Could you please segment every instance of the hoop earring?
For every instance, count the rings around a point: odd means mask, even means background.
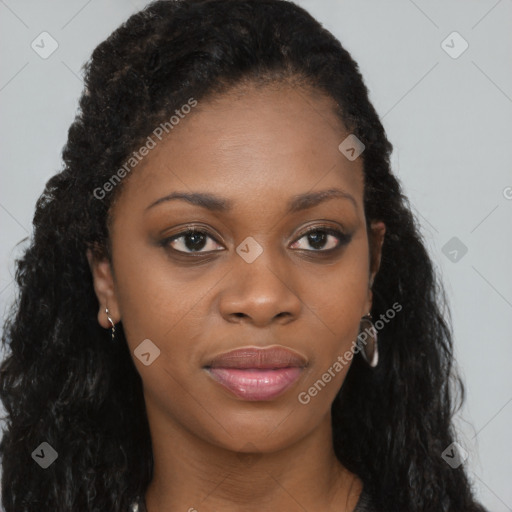
[[[370,367],[376,367],[379,359],[377,337],[377,331],[373,323],[371,313],[369,313],[362,317],[360,323],[360,332],[357,339],[357,344],[363,358]],[[364,339],[363,338],[363,333],[365,334]]]
[[[111,325],[111,331],[112,341],[114,341],[115,335],[115,325],[112,319],[109,315],[110,315],[109,309],[107,308],[105,308],[105,312],[109,321]]]

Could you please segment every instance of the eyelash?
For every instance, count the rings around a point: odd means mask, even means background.
[[[311,233],[321,232],[333,236],[338,239],[338,243],[336,247],[327,250],[321,249],[293,249],[295,250],[304,251],[310,253],[315,253],[328,254],[338,250],[339,249],[350,242],[352,236],[346,234],[341,231],[328,226],[315,226],[315,227],[302,233],[293,243],[297,242]],[[220,250],[207,251],[203,252],[199,251],[194,251],[190,252],[177,250],[169,246],[172,242],[188,235],[197,234],[205,235],[213,240],[218,244],[220,244],[213,236],[206,231],[194,228],[190,228],[161,241],[160,245],[178,254],[194,257],[199,257],[200,255],[211,254],[215,252],[220,252]]]

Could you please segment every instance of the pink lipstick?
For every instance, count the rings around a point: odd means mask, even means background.
[[[221,354],[212,359],[205,368],[211,377],[217,382],[236,396],[245,400],[254,401],[266,401],[271,400],[282,394],[297,381],[304,368],[307,364],[307,360],[299,354],[283,347],[274,347],[267,348],[246,347]]]

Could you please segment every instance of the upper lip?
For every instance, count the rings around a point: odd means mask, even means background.
[[[267,369],[293,367],[303,367],[307,365],[307,360],[301,355],[296,352],[281,346],[275,346],[266,348],[250,347],[243,347],[223,353],[213,358],[206,366],[206,368],[227,368],[246,369],[250,368],[263,369]]]

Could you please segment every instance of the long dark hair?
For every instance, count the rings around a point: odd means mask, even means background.
[[[464,399],[464,386],[454,371],[451,328],[446,317],[446,299],[401,186],[391,172],[389,158],[392,150],[357,65],[338,40],[301,8],[284,0],[165,0],[153,2],[125,22],[95,49],[85,67],[85,89],[63,153],[64,169],[50,179],[36,205],[31,242],[17,263],[16,277],[19,292],[5,325],[2,339],[8,355],[1,365],[0,396],[7,412],[5,433],[1,442],[3,502],[6,512],[50,511],[124,511],[133,497],[144,492],[152,477],[153,459],[141,380],[130,357],[121,324],[116,327],[117,343],[108,343],[110,333],[97,324],[98,305],[86,256],[87,247],[110,258],[108,229],[109,209],[123,183],[100,199],[93,192],[102,187],[154,130],[192,97],[200,101],[242,83],[287,81],[333,98],[343,124],[364,143],[364,204],[367,223],[380,218],[387,226],[380,269],[374,282],[372,315],[376,320],[397,301],[403,309],[379,331],[380,362],[372,369],[357,355],[332,408],[334,445],[338,459],[359,477],[382,511],[484,511],[474,500],[464,466],[452,468],[441,455],[454,440],[452,418]],[[30,456],[43,441],[58,451],[58,461],[43,470]]]

